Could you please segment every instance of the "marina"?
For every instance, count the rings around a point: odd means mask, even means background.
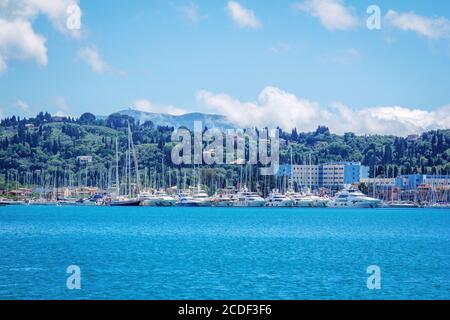
[[[141,192],[137,197],[127,197],[125,196],[113,197],[107,194],[96,194],[92,197],[80,199],[63,199],[44,201],[40,199],[14,200],[4,199],[0,199],[1,206],[78,206],[130,206],[171,207],[175,206],[186,207],[239,207],[243,208],[247,207],[252,208],[270,207],[277,208],[378,208],[382,207],[399,208],[450,208],[450,204],[446,203],[441,203],[421,204],[416,202],[408,201],[385,202],[379,199],[373,198],[365,195],[359,191],[349,188],[337,193],[335,197],[329,197],[316,195],[309,193],[289,193],[283,194],[275,190],[269,194],[268,198],[264,198],[256,192],[251,192],[245,191],[233,193],[220,193],[210,196],[205,192],[192,193],[188,192],[181,192],[177,194],[171,195],[164,191],[160,190],[153,192],[149,191]]]
[[[375,165],[369,167],[360,162],[342,161],[319,163],[313,160],[311,152],[296,152],[298,164],[294,160],[294,144],[284,146],[287,153],[283,162],[273,174],[265,175],[263,166],[248,163],[239,157],[239,151],[233,150],[225,158],[235,159],[231,165],[218,165],[194,164],[178,165],[173,163],[166,153],[155,158],[152,154],[140,152],[136,143],[135,120],[126,117],[122,124],[119,137],[110,138],[108,143],[110,159],[107,163],[94,163],[94,157],[89,155],[68,159],[77,163],[75,169],[55,167],[51,170],[37,169],[31,171],[3,170],[4,174],[0,176],[0,205],[82,206],[155,207],[177,206],[182,207],[263,207],[286,208],[375,208],[383,207],[402,208],[448,208],[450,204],[450,174],[441,167],[431,167],[429,171],[436,174],[409,173],[400,167]],[[147,166],[150,155],[155,167]],[[213,149],[198,158],[211,156]],[[319,127],[315,134],[328,128]],[[439,131],[436,139],[444,139]],[[173,128],[167,128],[168,132],[172,132]]]

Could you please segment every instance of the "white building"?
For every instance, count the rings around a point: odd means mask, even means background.
[[[450,176],[448,175],[425,175],[423,181],[424,184],[426,184],[430,185],[434,187],[449,187],[450,185]]]
[[[362,166],[360,163],[346,162],[334,163],[314,165],[292,165],[292,179],[295,184],[300,187],[309,187],[313,188],[322,187],[341,187],[347,184],[359,182],[364,178],[368,178],[368,167]],[[290,169],[284,170],[285,174],[290,174]]]
[[[306,187],[317,187],[319,184],[319,165],[292,165],[292,176],[293,182],[299,186]]]
[[[344,177],[344,173],[345,165],[343,164],[323,164],[321,169],[321,181],[319,181],[320,185],[325,187],[330,186],[341,186],[345,184]]]
[[[361,182],[369,185],[390,186],[392,187],[396,185],[396,181],[395,178],[365,178],[361,179]]]

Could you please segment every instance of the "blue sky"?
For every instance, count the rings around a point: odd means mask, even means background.
[[[347,126],[363,133],[366,126],[353,123],[350,118],[366,116],[376,123],[367,133],[385,132],[393,124],[399,124],[399,129],[413,132],[436,127],[449,127],[447,107],[450,103],[450,2],[442,0],[429,2],[416,0],[382,1],[347,0],[267,1],[250,0],[228,1],[166,1],[158,0],[146,1],[54,0],[62,6],[51,8],[42,1],[33,7],[33,12],[20,15],[20,19],[30,24],[32,40],[20,33],[13,23],[17,20],[17,12],[33,1],[19,0],[17,9],[4,0],[0,0],[0,27],[5,26],[0,33],[0,111],[2,115],[30,116],[41,110],[76,116],[87,111],[103,115],[128,107],[144,110],[177,114],[193,111],[222,113],[245,126],[255,120],[257,125],[271,124],[274,117],[283,127],[298,126],[308,129],[324,121],[338,132],[347,129],[330,120],[335,113]],[[80,34],[72,34],[63,28],[67,14],[64,6],[74,2],[78,4],[82,12]],[[366,9],[371,3],[380,6],[382,19],[381,30],[368,30],[366,26]],[[37,45],[32,45],[33,36],[45,38],[45,43],[36,38]],[[324,4],[337,12],[323,12]],[[424,118],[428,120],[418,126],[413,123]],[[283,115],[276,115],[278,106]]]

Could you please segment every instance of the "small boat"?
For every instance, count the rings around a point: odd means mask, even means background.
[[[397,202],[391,202],[387,204],[387,207],[392,208],[418,208],[419,206],[418,204],[411,201],[399,201]]]
[[[111,199],[109,203],[107,204],[110,206],[139,206],[141,202],[142,201],[138,198],[119,197],[118,197]]]
[[[9,205],[7,206],[16,205],[23,205],[28,204],[24,201],[8,200],[4,200],[0,202],[1,205],[4,206]]]
[[[104,201],[104,199],[103,195],[97,194],[89,198],[83,198],[75,201],[75,202],[64,199],[61,204],[65,205],[67,203],[76,205],[87,206],[93,206],[102,205]]]

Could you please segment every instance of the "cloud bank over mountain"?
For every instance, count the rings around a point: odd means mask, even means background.
[[[430,111],[399,106],[379,106],[353,109],[341,103],[336,102],[327,107],[323,106],[316,102],[307,99],[299,98],[293,94],[276,87],[269,86],[263,89],[255,101],[241,101],[229,95],[222,93],[217,94],[204,90],[200,91],[197,96],[197,101],[207,109],[225,116],[231,121],[242,127],[252,126],[261,127],[280,127],[285,130],[290,130],[294,127],[301,131],[311,131],[316,129],[318,125],[327,125],[332,132],[341,134],[347,132],[354,132],[358,134],[390,134],[402,136],[440,128],[444,129],[450,127],[450,105],[442,107],[434,111]]]

